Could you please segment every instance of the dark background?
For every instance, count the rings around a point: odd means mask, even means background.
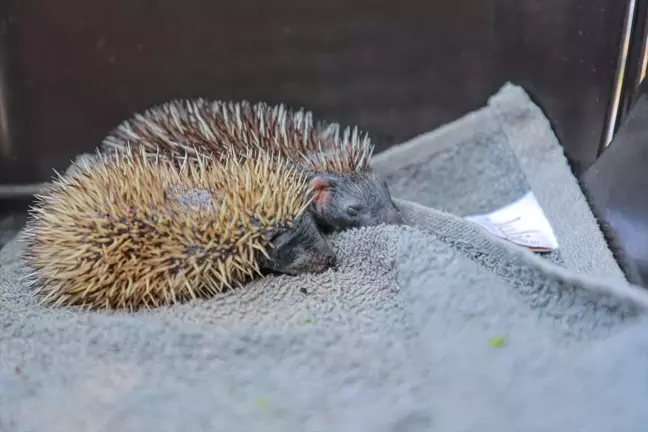
[[[5,0],[2,4],[3,63],[8,93],[8,119],[10,138],[0,150],[0,184],[46,181],[55,169],[64,169],[76,154],[94,149],[108,130],[137,110],[177,97],[205,96],[210,98],[259,100],[305,107],[322,119],[357,125],[370,132],[379,150],[444,124],[482,105],[507,80],[523,86],[548,115],[577,175],[595,161],[612,90],[626,0],[453,0],[437,1],[245,0],[222,2],[211,0]]]

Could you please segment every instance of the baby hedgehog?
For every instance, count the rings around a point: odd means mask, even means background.
[[[209,101],[200,99],[174,100],[147,110],[122,123],[105,138],[102,144],[104,150],[122,149],[129,145],[140,146],[153,153],[186,152],[193,155],[201,154],[219,156],[229,147],[244,150],[251,148],[275,152],[308,170],[315,195],[309,209],[323,231],[338,231],[349,228],[384,224],[402,224],[403,220],[397,207],[394,203],[386,183],[369,165],[373,150],[368,135],[361,136],[357,129],[346,128],[341,137],[338,124],[313,123],[312,112],[302,110],[293,111],[281,105],[273,106],[263,103]]]
[[[257,159],[228,154],[222,161],[201,158],[196,162],[173,163],[170,159],[129,151],[102,155],[94,162],[83,167],[74,176],[61,176],[51,184],[31,210],[26,233],[24,258],[32,273],[27,277],[32,285],[36,285],[44,303],[59,306],[77,305],[91,309],[108,308],[133,309],[166,305],[211,295],[242,284],[252,276],[266,270],[290,274],[324,271],[335,263],[335,255],[320,233],[311,215],[304,211],[312,198],[311,188],[304,174],[292,168],[278,156],[259,153]]]

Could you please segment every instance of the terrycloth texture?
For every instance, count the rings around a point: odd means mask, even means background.
[[[491,212],[519,198],[530,190],[534,192],[552,226],[561,248],[545,257],[556,263],[578,272],[621,280],[625,278],[607,245],[576,178],[572,174],[562,149],[545,116],[520,87],[507,84],[489,100],[488,106],[474,112],[457,121],[381,153],[374,158],[374,167],[387,178],[392,193],[398,197],[461,216]]]
[[[648,293],[624,282],[609,262],[607,271],[585,275],[575,253],[606,256],[605,251],[587,251],[583,245],[596,245],[596,233],[571,238],[572,256],[560,265],[499,239],[452,213],[397,200],[411,226],[365,228],[331,236],[341,266],[335,271],[298,277],[270,276],[219,297],[134,314],[81,312],[74,309],[43,309],[17,279],[24,273],[17,258],[21,248],[15,240],[0,252],[0,431],[88,432],[93,431],[339,431],[343,432],[486,431],[642,431],[648,423],[648,315]],[[446,131],[442,139],[462,144],[457,132],[478,125],[476,114],[451,125],[458,135]],[[469,192],[476,202],[489,196],[482,187]],[[525,170],[530,187],[544,179]],[[491,337],[503,337],[504,343],[498,347],[490,346]],[[499,193],[511,193],[504,185]],[[560,222],[560,211],[552,214]]]

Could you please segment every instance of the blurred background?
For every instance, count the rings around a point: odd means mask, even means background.
[[[523,86],[550,118],[577,176],[592,164],[629,104],[628,94],[640,80],[645,63],[645,2],[613,0],[536,0],[372,1],[244,0],[225,2],[202,0],[6,0],[1,3],[0,98],[0,186],[24,186],[49,180],[54,170],[64,170],[78,153],[93,151],[110,129],[137,111],[173,98],[200,96],[214,98],[282,103],[309,109],[319,118],[358,126],[370,132],[379,151],[437,127],[485,104],[488,97],[507,81]],[[5,195],[0,204],[4,210],[30,199]]]

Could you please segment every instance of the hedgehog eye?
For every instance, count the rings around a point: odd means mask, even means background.
[[[361,206],[359,204],[355,204],[347,207],[346,211],[348,215],[356,217],[360,212],[361,210]]]

